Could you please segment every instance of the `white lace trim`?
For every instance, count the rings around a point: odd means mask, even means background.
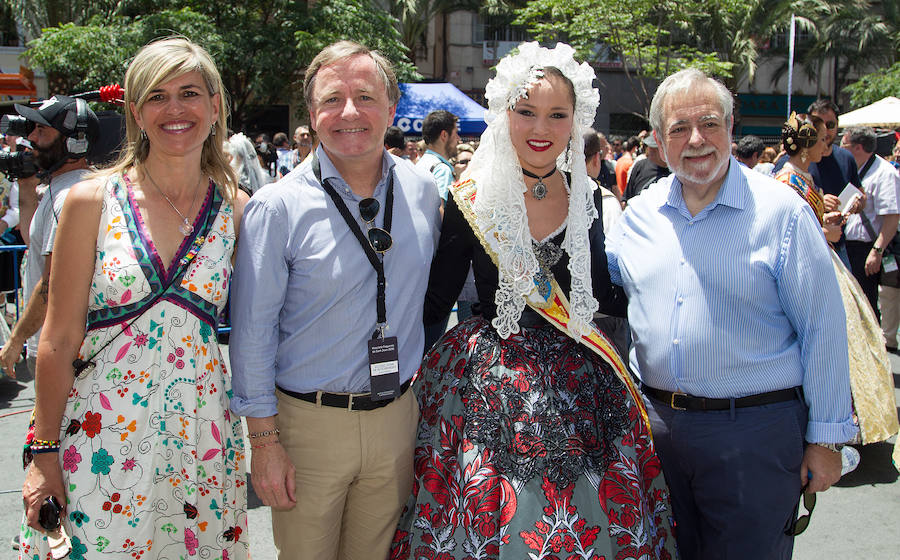
[[[574,49],[560,42],[554,49],[543,48],[536,43],[523,43],[517,53],[503,58],[497,66],[497,75],[486,85],[486,96],[489,103],[488,126],[469,166],[469,176],[476,182],[477,190],[473,206],[477,226],[484,236],[496,238],[499,275],[499,285],[495,298],[497,314],[492,324],[502,338],[519,332],[518,321],[529,297],[537,303],[543,302],[535,289],[534,278],[540,269],[531,246],[532,240],[525,207],[523,174],[510,137],[507,111],[542,77],[544,66],[554,66],[573,82],[576,97],[573,128],[567,149],[558,157],[557,166],[562,172],[570,172],[572,177],[565,237],[562,246],[569,256],[571,316],[568,327],[571,336],[579,337],[587,333],[599,302],[593,297],[590,267],[589,226],[598,216],[593,200],[593,185],[587,174],[583,150],[583,133],[592,125],[600,94],[592,86],[594,71],[587,63],[578,64],[574,59]]]

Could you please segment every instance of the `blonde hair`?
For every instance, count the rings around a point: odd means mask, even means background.
[[[150,148],[149,141],[141,135],[141,131],[129,106],[134,103],[136,111],[140,111],[152,91],[160,84],[192,72],[198,72],[203,78],[210,96],[219,94],[218,120],[214,123],[215,133],[210,134],[203,144],[201,158],[201,171],[213,180],[226,200],[232,201],[236,194],[238,181],[226,155],[223,146],[227,130],[229,111],[223,83],[217,67],[206,50],[183,37],[171,37],[149,43],[140,50],[129,65],[125,78],[125,109],[126,132],[124,148],[117,162],[105,172],[111,174],[119,173],[124,174],[130,168],[140,166],[146,160]]]

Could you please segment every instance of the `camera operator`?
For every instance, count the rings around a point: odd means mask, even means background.
[[[97,117],[84,100],[56,94],[36,108],[16,104],[15,108],[20,117],[3,116],[3,127],[7,133],[26,133],[31,143],[38,174],[47,185],[42,195],[30,223],[25,278],[23,283],[26,302],[25,311],[13,328],[9,341],[0,351],[0,365],[10,377],[15,377],[15,364],[18,360],[24,343],[28,339],[26,360],[29,374],[33,379],[36,361],[39,332],[46,314],[48,298],[52,248],[60,213],[69,188],[86,177],[89,170],[86,156],[99,137],[100,125]],[[39,196],[35,188],[25,188],[20,180],[20,200]]]
[[[0,237],[4,245],[15,244],[28,244],[28,230],[31,219],[37,207],[38,201],[34,191],[40,180],[36,176],[37,169],[32,156],[30,143],[23,137],[7,132],[5,138],[7,145],[0,154],[0,171],[11,184],[8,196],[8,208],[5,213],[0,228],[7,232]]]

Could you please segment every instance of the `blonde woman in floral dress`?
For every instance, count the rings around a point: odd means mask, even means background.
[[[51,494],[63,505],[62,524],[72,539],[71,559],[106,558],[137,560],[197,558],[231,560],[247,558],[246,493],[240,421],[228,413],[230,383],[216,339],[216,321],[226,302],[241,213],[245,200],[222,149],[227,113],[221,78],[207,52],[185,39],[175,38],[151,43],[140,51],[126,72],[126,148],[115,167],[73,187],[60,220],[53,265],[47,321],[38,352],[37,397],[31,446],[34,452],[23,490],[26,512],[21,534],[20,559],[49,559],[49,545],[37,518],[41,505]]]

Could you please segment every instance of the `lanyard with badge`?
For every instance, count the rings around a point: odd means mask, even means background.
[[[392,218],[394,174],[391,169],[388,182],[385,205],[384,228],[378,228],[373,225],[379,209],[379,202],[371,197],[359,201],[360,214],[368,227],[368,238],[364,233],[342,199],[327,179],[322,178],[320,162],[314,153],[312,161],[312,169],[317,180],[332,200],[343,218],[361,246],[377,275],[377,290],[376,301],[377,325],[372,337],[368,342],[368,356],[370,375],[370,399],[375,400],[386,400],[396,398],[400,393],[398,344],[395,336],[384,337],[387,326],[385,299],[386,284],[383,260],[384,253],[391,248],[392,242],[390,234]]]

